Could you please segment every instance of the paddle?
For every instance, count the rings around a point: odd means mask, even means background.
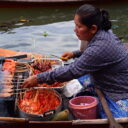
[[[112,114],[109,108],[106,100],[103,93],[102,94],[101,90],[96,88],[97,89],[95,89],[98,96],[100,100],[104,110],[108,118],[108,120],[110,124],[110,128],[124,128],[118,123],[117,123]]]

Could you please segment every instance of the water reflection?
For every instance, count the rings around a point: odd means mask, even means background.
[[[62,7],[54,8],[56,7],[45,8],[47,7],[43,8],[8,8],[10,9],[4,8],[0,8],[0,16],[3,18],[0,18],[0,23],[5,22],[10,22],[14,21],[14,22],[20,19],[25,18],[30,20],[31,22],[23,24],[26,26],[27,24],[28,26],[31,25],[40,25],[53,23],[57,22],[66,21],[72,20],[76,9],[77,7],[77,6],[75,7]]]
[[[73,31],[74,26],[73,19],[75,11],[77,7],[78,6],[72,6],[74,7],[42,8],[0,8],[0,14],[2,18],[0,18],[0,25],[6,22],[9,26],[9,27],[2,29],[1,27],[0,32],[0,47],[2,48],[6,48],[18,51],[36,52],[41,53],[50,54],[54,54],[59,55],[66,51],[74,50],[77,49],[78,45],[78,41]],[[127,18],[128,7],[127,9],[128,3],[116,4],[117,3],[110,5],[97,5],[101,8],[104,8],[108,10],[110,14],[110,18],[112,22],[113,26],[112,25],[113,30],[118,36],[122,37],[124,42],[128,42],[128,16]],[[17,22],[22,19],[27,19],[30,21],[28,22]]]
[[[68,50],[72,50],[76,48],[74,47],[77,47],[77,43],[78,41],[73,31],[74,25],[73,21],[69,21],[67,22],[61,22],[52,24],[36,26],[31,26],[16,28],[12,30],[11,29],[12,34],[7,33],[1,34],[1,40],[0,47],[4,48],[8,48],[7,47],[14,50],[32,52],[44,53],[51,54],[53,53],[58,54],[62,54],[67,48],[68,46]],[[47,36],[42,35],[44,34],[42,33],[47,32]]]

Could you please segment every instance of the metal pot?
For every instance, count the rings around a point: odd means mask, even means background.
[[[62,100],[61,96],[57,91],[53,90],[56,94],[60,101],[60,105],[55,109],[54,109],[47,111],[46,111],[42,114],[30,114],[23,111],[21,109],[19,106],[19,98],[17,101],[17,105],[19,117],[24,118],[28,118],[30,120],[41,120],[45,121],[50,120],[53,118],[56,113],[61,111],[62,104]],[[49,90],[51,90],[50,88]]]

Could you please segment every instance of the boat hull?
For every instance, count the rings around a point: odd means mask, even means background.
[[[22,118],[18,118],[4,117],[0,117],[0,128],[8,128],[6,127],[15,128],[30,128],[28,127],[35,128],[59,128],[63,126],[63,128],[109,128],[109,124],[107,119],[103,119],[87,120],[81,120],[65,121],[30,121],[26,119]],[[128,118],[119,118],[115,120],[123,126],[123,128],[128,128]]]

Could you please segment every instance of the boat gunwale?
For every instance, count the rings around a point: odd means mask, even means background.
[[[20,123],[27,122],[31,124],[32,123],[40,124],[38,123],[42,124],[41,123],[45,124],[43,123],[47,124],[46,123],[52,124],[51,123],[53,124],[54,123],[58,124],[63,123],[69,123],[73,125],[77,125],[90,124],[108,124],[108,122],[109,124],[108,119],[94,119],[80,120],[76,120],[62,121],[36,121],[38,120],[34,121],[29,120],[26,118],[22,118],[8,117],[0,117],[0,122],[5,121],[13,123]],[[123,117],[125,118],[115,118],[115,120],[119,123],[128,123],[128,117]]]
[[[23,3],[21,2],[32,3],[61,3],[64,2],[62,3],[75,2],[84,2],[93,1],[97,1],[95,0],[1,0],[0,2],[16,2]]]

